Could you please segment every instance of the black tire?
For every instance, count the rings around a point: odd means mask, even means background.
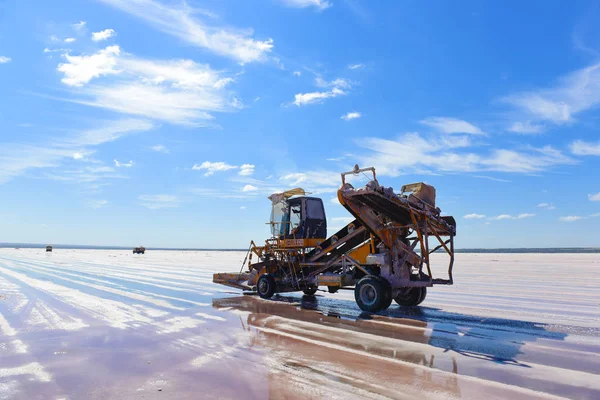
[[[339,291],[339,287],[335,286],[328,286],[328,292],[332,294],[337,293]]]
[[[422,300],[421,298],[425,297],[423,293],[427,293],[425,287],[414,287],[409,289],[407,293],[399,293],[394,300],[401,306],[410,307],[418,305]]]
[[[415,305],[419,305],[425,300],[427,293],[427,289],[426,287],[422,287],[421,290],[421,296],[417,304]]]
[[[264,299],[269,299],[275,294],[276,290],[276,284],[275,279],[270,274],[264,274],[259,277],[257,284],[257,291],[260,297]]]
[[[318,287],[314,286],[316,287],[311,287],[303,290],[303,292],[305,295],[312,296],[317,292],[318,288]]]
[[[382,283],[386,288],[386,298],[383,304],[382,305],[381,311],[387,310],[390,306],[391,304],[393,299],[392,290],[391,284],[384,278],[380,277],[378,277],[382,282]]]
[[[384,308],[388,299],[391,295],[386,284],[387,282],[376,276],[368,275],[361,279],[355,287],[355,301],[361,310],[369,312],[378,312]]]

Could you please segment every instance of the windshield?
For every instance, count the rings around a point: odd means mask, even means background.
[[[288,205],[286,201],[282,201],[272,205],[271,222],[271,232],[273,236],[281,236],[286,234],[288,225],[290,221],[290,217]]]

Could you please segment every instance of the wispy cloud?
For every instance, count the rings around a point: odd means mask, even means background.
[[[4,56],[0,56],[0,64],[4,64],[9,62],[13,60],[9,57]]]
[[[206,65],[197,64],[190,60],[154,60],[139,58],[123,53],[118,45],[113,45],[90,55],[73,56],[68,53],[63,54],[66,62],[58,65],[58,70],[64,74],[62,81],[65,85],[75,88],[74,93],[78,96],[70,101],[124,113],[143,116],[148,118],[162,120],[177,124],[201,126],[211,124],[214,118],[209,112],[219,112],[238,109],[241,105],[239,100],[229,94],[227,87],[234,79],[220,74]],[[89,83],[96,78],[100,82],[93,84]]]
[[[545,129],[544,125],[537,124],[533,124],[531,121],[521,122],[518,121],[513,123],[506,129],[510,132],[522,134],[535,134],[542,133]]]
[[[355,112],[349,112],[344,115],[343,114],[340,118],[346,121],[349,121],[355,119],[361,118],[362,114],[359,112],[353,111]]]
[[[587,217],[577,216],[562,216],[564,217],[559,217],[559,220],[563,222],[573,222],[581,220],[586,218]]]
[[[281,3],[290,7],[297,8],[305,8],[312,7],[317,9],[320,11],[324,10],[332,6],[332,2],[325,0],[280,0]]]
[[[523,213],[516,216],[511,215],[507,214],[503,214],[493,217],[488,218],[491,220],[516,220],[530,218],[534,217],[537,214],[527,213]]]
[[[68,43],[72,43],[76,41],[78,39],[70,37],[63,40],[65,41],[63,42]]]
[[[153,210],[169,208],[175,208],[179,207],[181,203],[181,199],[177,196],[164,194],[157,194],[155,195],[140,195],[138,198],[140,202],[140,205]]]
[[[217,172],[221,172],[239,168],[237,166],[231,165],[224,162],[216,162],[206,161],[200,164],[194,164],[191,170],[204,170],[208,171],[203,176],[210,176]]]
[[[87,202],[88,207],[95,209],[99,209],[108,206],[109,202],[106,200],[91,200]]]
[[[73,29],[79,31],[85,28],[86,24],[86,21],[80,21],[80,22],[73,24],[72,25]]]
[[[535,122],[548,122],[559,125],[573,121],[576,115],[600,105],[600,63],[598,63],[573,72],[561,78],[554,87],[518,93],[505,97],[503,101],[514,106],[519,113]]]
[[[541,208],[547,210],[554,210],[557,208],[553,205],[548,203],[540,203],[536,206],[539,208]]]
[[[106,40],[110,38],[111,37],[116,36],[116,32],[112,29],[105,29],[105,30],[97,32],[93,32],[92,35],[91,39],[96,42]]]
[[[122,163],[115,159],[113,161],[116,167],[119,168],[123,167],[125,168],[129,168],[133,166],[134,164],[135,163],[131,160],[127,163]]]
[[[591,201],[600,201],[600,192],[599,192],[595,194],[588,194],[588,199]]]
[[[420,121],[420,123],[424,125],[429,126],[440,132],[450,134],[457,133],[477,135],[484,135],[484,133],[481,129],[474,125],[466,121],[460,119],[444,117],[430,117]]]
[[[352,70],[360,69],[365,67],[365,65],[361,63],[356,63],[358,64],[351,64],[347,67]]]
[[[162,153],[167,154],[171,153],[170,152],[164,145],[158,144],[160,145],[155,145],[151,147],[151,150]]]
[[[240,166],[240,170],[238,174],[242,176],[250,176],[254,173],[255,169],[255,165],[251,164],[244,164]]]
[[[156,29],[173,36],[185,42],[208,50],[214,53],[234,59],[242,63],[246,63],[265,60],[273,47],[273,39],[257,40],[253,38],[253,31],[249,29],[245,30],[233,29],[223,26],[215,26],[213,22],[200,19],[201,15],[205,16],[209,13],[194,9],[183,3],[179,6],[165,4],[156,0],[100,0],[100,1],[137,17],[145,21]]]
[[[293,103],[298,106],[320,103],[327,98],[334,98],[340,96],[348,95],[348,89],[351,89],[351,83],[344,79],[338,78],[330,82],[326,81],[319,77],[317,77],[315,81],[316,86],[323,88],[330,88],[330,90],[324,91],[319,91],[304,93],[300,93],[296,94]]]
[[[576,155],[585,156],[600,156],[600,142],[587,142],[578,140],[571,143],[570,148],[571,152]]]
[[[106,122],[98,128],[87,130],[62,138],[53,138],[45,142],[36,144],[0,143],[0,184],[33,170],[57,168],[69,161],[79,163],[85,160],[85,155],[94,152],[89,148],[116,140],[123,136],[152,129],[153,125],[149,121],[130,119]],[[71,182],[90,182],[96,180],[117,177],[110,171],[89,167],[84,169],[67,169],[50,174],[45,174],[46,178]]]
[[[517,150],[496,148],[484,153],[464,150],[473,146],[468,136],[457,136],[450,139],[445,135],[426,138],[417,133],[407,133],[394,140],[366,137],[357,144],[371,152],[358,157],[361,165],[376,165],[379,174],[393,176],[409,173],[419,173],[470,172],[491,171],[517,173],[537,173],[556,166],[576,163],[576,161],[550,146],[545,146],[540,148],[526,147]]]
[[[463,217],[463,218],[468,219],[483,219],[487,217],[485,216],[487,215],[481,214],[471,213],[473,214],[468,214]]]

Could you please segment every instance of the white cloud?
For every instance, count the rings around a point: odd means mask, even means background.
[[[113,161],[116,167],[120,168],[122,167],[129,168],[133,166],[134,164],[135,163],[131,160],[127,163],[120,163],[118,160],[114,159]]]
[[[325,0],[280,0],[283,4],[290,7],[299,8],[304,8],[313,7],[321,11],[326,9],[332,6],[332,2]]]
[[[431,173],[492,171],[516,173],[537,173],[559,165],[575,164],[575,161],[561,152],[549,146],[540,148],[526,147],[519,150],[513,150],[497,148],[485,153],[476,153],[463,150],[472,146],[469,136],[454,136],[450,138],[444,135],[425,138],[417,133],[407,133],[394,140],[367,137],[360,140],[358,145],[372,152],[359,157],[360,165],[375,165],[379,174],[393,176],[410,173]]]
[[[141,205],[149,209],[157,210],[155,209],[174,208],[179,207],[182,201],[176,196],[172,195],[160,194],[155,195],[140,195],[138,198]]]
[[[536,206],[539,208],[540,208],[548,210],[553,210],[557,208],[553,205],[548,203],[540,203]]]
[[[316,77],[315,82],[316,86],[323,88],[331,88],[331,90],[318,92],[300,93],[296,94],[293,104],[299,106],[323,102],[324,99],[347,95],[349,93],[344,89],[351,89],[351,83],[342,78],[338,78],[332,81],[326,81],[319,77]]]
[[[248,208],[245,206],[240,206],[240,210],[245,210]]]
[[[336,196],[337,197],[333,197],[330,199],[330,203],[337,205],[338,205],[342,204],[340,203],[338,197]]]
[[[591,142],[585,142],[580,140],[576,140],[570,145],[570,149],[573,154],[583,156],[600,156],[600,142],[593,143]]]
[[[87,203],[89,207],[93,208],[94,209],[98,209],[106,207],[109,203],[107,200],[92,200]]]
[[[211,124],[214,118],[210,113],[240,108],[239,100],[230,99],[226,87],[234,78],[222,76],[207,65],[197,64],[190,60],[177,60],[169,61],[142,59],[122,52],[118,45],[107,47],[91,55],[73,56],[64,53],[67,63],[59,64],[58,70],[65,74],[62,82],[74,88],[81,88],[76,91],[80,96],[70,101],[124,113],[138,115],[184,125],[203,126]],[[88,84],[91,80],[112,75],[113,79],[103,79],[97,84]]]
[[[255,40],[253,36],[253,31],[249,29],[245,30],[233,29],[223,26],[211,25],[197,17],[201,14],[207,15],[208,13],[193,9],[183,2],[179,7],[164,4],[156,0],[99,0],[105,3],[144,20],[156,29],[195,46],[201,47],[220,55],[232,58],[242,63],[246,63],[265,60],[273,47],[273,39]]]
[[[524,122],[514,122],[507,130],[510,132],[522,134],[536,134],[544,132],[544,126],[538,124],[534,124],[529,121]]]
[[[600,192],[599,192],[595,194],[588,194],[588,199],[591,201],[600,201]]]
[[[152,129],[153,125],[147,121],[130,119],[121,120],[108,122],[97,128],[80,132],[66,138],[53,138],[44,143],[28,145],[13,143],[0,143],[0,184],[34,170],[50,168],[58,169],[69,160],[81,162],[86,153],[93,152],[87,148],[116,140],[123,136]],[[97,168],[87,168],[83,169],[68,170],[61,175],[46,175],[46,178],[69,182],[89,182],[104,179],[121,177],[107,170],[101,170]]]
[[[317,87],[326,88],[331,88],[350,89],[352,85],[349,81],[343,78],[335,78],[337,79],[331,81],[327,81],[321,78],[322,77],[319,77],[315,78],[315,84]]]
[[[489,219],[494,220],[515,220],[529,218],[533,217],[537,214],[525,213],[523,213],[516,216],[505,214],[497,215],[499,216],[489,218]]]
[[[331,91],[324,92],[320,92],[300,93],[295,95],[294,104],[298,106],[311,104],[320,102],[328,98],[332,98],[348,94],[347,93],[334,87]]]
[[[259,189],[255,186],[248,184],[242,188],[242,192],[250,192],[258,190]]]
[[[293,75],[296,76],[301,76],[302,72],[301,74],[301,71],[293,71]]]
[[[214,162],[206,161],[199,165],[195,164],[192,168],[194,170],[204,170],[208,171],[203,176],[211,176],[216,172],[220,172],[227,171],[232,169],[236,169],[239,167],[232,165],[230,165],[224,162]]]
[[[76,38],[69,37],[69,38],[64,39],[64,42],[67,43],[72,43],[76,41]]]
[[[484,219],[486,216],[482,214],[471,213],[473,214],[468,214],[463,217],[463,218],[468,219]]]
[[[363,115],[359,112],[355,112],[349,112],[346,114],[340,117],[342,119],[347,121],[360,118]]]
[[[165,154],[169,154],[170,151],[163,145],[159,144],[159,145],[152,146],[151,149],[152,150],[156,152],[164,153]]]
[[[255,165],[251,164],[244,164],[240,166],[240,168],[239,175],[244,176],[249,176],[253,174],[255,169]]]
[[[86,26],[86,22],[85,21],[81,21],[78,23],[76,23],[71,26],[76,30],[81,30]]]
[[[105,30],[97,32],[93,32],[92,35],[92,41],[100,41],[107,40],[107,39],[116,35],[115,31],[112,29],[105,29]]]
[[[366,66],[363,64],[360,63],[356,64],[352,64],[348,66],[349,69],[354,70],[363,68]]]
[[[4,56],[0,56],[0,64],[4,64],[9,62],[13,60],[9,57]]]
[[[562,78],[554,87],[532,91],[519,93],[505,97],[504,101],[516,107],[519,112],[537,121],[548,121],[558,125],[573,121],[575,115],[596,107],[600,104],[600,63],[570,73]]]
[[[421,124],[429,126],[435,129],[440,132],[450,134],[456,133],[460,133],[476,135],[483,135],[485,134],[481,129],[474,125],[466,121],[454,118],[442,117],[430,117],[420,121]]]
[[[576,216],[567,216],[563,217],[560,217],[559,220],[563,222],[572,222],[584,219],[586,217]]]
[[[92,79],[105,75],[120,73],[115,68],[117,64],[117,57],[120,53],[120,46],[110,46],[90,56],[72,56],[67,53],[63,55],[68,62],[59,64],[57,69],[65,75],[60,81],[69,86],[82,86]]]

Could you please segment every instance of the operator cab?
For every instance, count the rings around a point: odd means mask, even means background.
[[[270,222],[272,237],[282,239],[325,239],[327,236],[327,225],[324,207],[321,199],[313,197],[304,196],[305,192],[301,189],[293,189],[286,192],[274,194],[268,198],[273,202]]]

